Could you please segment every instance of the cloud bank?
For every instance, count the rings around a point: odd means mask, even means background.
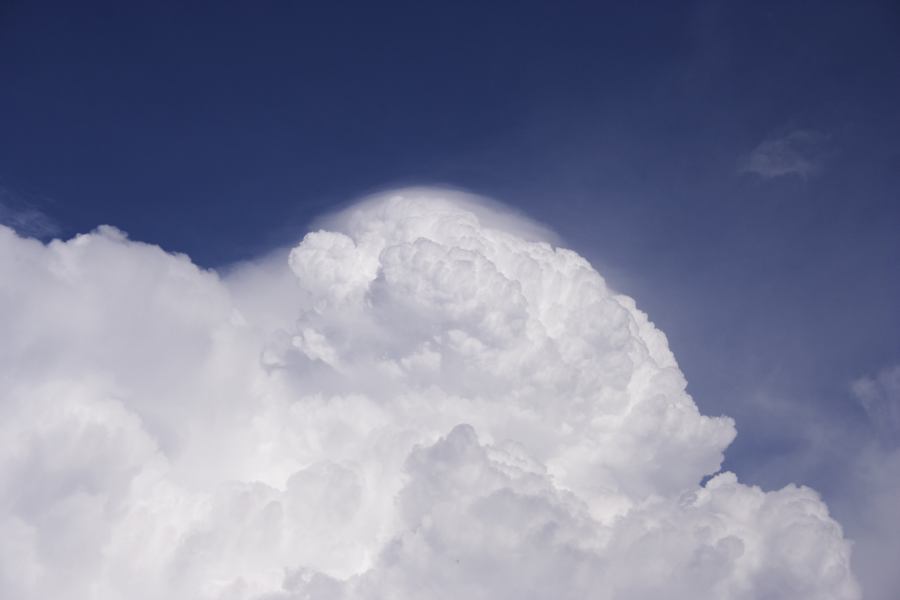
[[[628,297],[615,293],[581,256],[533,238],[541,229],[458,192],[411,188],[371,198],[327,219],[328,229],[312,232],[290,251],[218,274],[105,226],[74,239],[43,244],[0,227],[0,544],[0,598],[201,599],[673,598],[858,598],[847,541],[814,490],[793,485],[771,493],[743,485],[730,473],[715,474],[736,431],[729,418],[700,415],[664,336]]]

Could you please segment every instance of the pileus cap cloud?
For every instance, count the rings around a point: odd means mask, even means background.
[[[717,471],[735,431],[729,418],[700,415],[664,336],[630,298],[613,292],[587,260],[540,240],[541,228],[458,192],[422,188],[387,193],[350,207],[304,238],[278,268],[259,260],[221,277],[151,245],[133,242],[112,227],[45,245],[0,229],[0,354],[0,595],[13,598],[431,598],[735,598],[791,597],[847,599],[860,597],[849,566],[849,545],[814,491],[794,486],[768,493],[741,484],[728,472],[700,482]]]

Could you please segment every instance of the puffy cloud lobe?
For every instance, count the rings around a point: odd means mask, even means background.
[[[843,598],[857,593],[847,574],[847,551],[838,529],[813,491],[792,486],[770,494],[738,484],[733,474],[716,475],[705,487],[670,498],[649,498],[606,527],[591,519],[589,508],[573,493],[558,489],[543,471],[518,455],[520,450],[480,445],[473,428],[461,425],[431,447],[414,450],[406,467],[412,479],[401,495],[400,504],[407,520],[404,533],[387,546],[376,567],[344,583],[306,572],[292,582],[297,589],[291,598],[461,598],[651,598],[668,597],[765,598],[776,597]]]
[[[0,596],[21,598],[317,598],[582,597],[857,598],[846,541],[814,491],[792,486],[771,494],[741,485],[728,473],[697,483],[717,470],[735,431],[730,420],[699,415],[665,338],[629,298],[618,294],[577,254],[531,239],[536,228],[458,193],[414,188],[369,199],[330,219],[328,229],[308,234],[284,261],[256,260],[223,276],[197,268],[187,258],[131,241],[113,228],[46,245],[0,231],[0,333],[3,337],[0,418]]]

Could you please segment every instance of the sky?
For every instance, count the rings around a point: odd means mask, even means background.
[[[900,234],[900,9],[892,2],[821,2],[491,3],[197,3],[186,7],[153,3],[12,2],[0,4],[0,222],[37,239],[68,238],[106,224],[225,274],[237,263],[295,246],[318,218],[373,192],[408,186],[438,186],[484,194],[555,233],[559,244],[587,258],[613,289],[626,293],[664,333],[701,414],[734,418],[738,432],[723,463],[746,483],[774,490],[793,482],[815,487],[856,545],[854,569],[871,599],[890,590],[888,531],[900,530],[900,514],[888,499],[900,497],[891,474],[900,474]]]

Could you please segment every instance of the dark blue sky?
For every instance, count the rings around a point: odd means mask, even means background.
[[[848,388],[854,379],[900,362],[900,9],[896,2],[421,2],[395,3],[227,2],[191,3],[7,2],[0,4],[0,217],[41,234],[72,235],[106,222],[214,268],[296,240],[314,216],[374,189],[403,184],[444,183],[496,197],[551,227],[641,305],[667,334],[703,412],[735,416],[740,433],[728,460],[745,480],[773,486],[796,480],[816,484],[828,496],[851,477],[848,457],[875,433]]]

